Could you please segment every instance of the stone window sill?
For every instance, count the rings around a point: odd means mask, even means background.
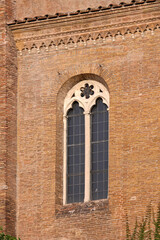
[[[99,211],[105,211],[103,210],[109,211],[109,201],[108,199],[104,199],[102,200],[90,201],[88,202],[67,204],[63,206],[62,206],[58,209],[57,209],[56,213],[56,217],[72,216],[73,215],[80,214],[84,214],[91,213]]]

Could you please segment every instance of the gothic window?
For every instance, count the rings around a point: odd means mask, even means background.
[[[82,202],[84,198],[84,179],[85,157],[85,141],[84,122],[84,118],[83,109],[79,106],[78,102],[74,102],[72,105],[72,109],[69,109],[69,110],[67,114],[67,201],[68,203],[73,202]]]
[[[106,88],[101,83],[90,80],[83,81],[75,85],[68,93],[64,102],[64,160],[63,183],[63,203],[86,202],[91,200],[106,199],[108,196],[108,138],[109,116],[109,94]]]
[[[96,103],[91,110],[91,184],[92,182],[91,191],[91,196],[93,200],[102,199],[106,198],[108,191],[108,178],[107,174],[108,170],[108,113],[106,104],[104,104],[101,98],[98,98],[96,102]]]

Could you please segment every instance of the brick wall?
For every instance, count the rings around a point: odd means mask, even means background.
[[[6,181],[8,189],[7,191],[6,206],[6,220],[7,232],[15,236],[16,232],[16,183],[17,161],[17,58],[16,60],[17,55],[16,50],[15,43],[13,39],[12,35],[9,29],[7,29],[7,37],[6,54],[7,60],[6,64],[7,86],[7,119],[6,117],[7,125],[7,132],[6,143],[7,151],[6,174]]]
[[[141,217],[151,200],[154,208],[159,200],[159,139],[159,93],[160,89],[159,85],[160,71],[159,60],[160,53],[158,43],[160,35],[158,31],[154,36],[147,34],[144,39],[139,35],[134,39],[118,40],[103,46],[98,46],[68,50],[63,50],[56,52],[42,52],[18,57],[18,146],[18,217],[17,228],[19,236],[23,239],[92,239],[125,239],[125,211],[128,211],[130,222],[134,223],[136,216]],[[88,78],[107,83],[110,94],[110,141],[109,164],[109,200],[83,204],[75,204],[62,207],[63,138],[63,102],[67,92],[77,82]]]
[[[5,2],[1,0],[0,3],[0,70],[1,74],[0,81],[0,128],[0,137],[1,135],[0,142],[0,160],[1,158],[0,165],[0,225],[1,225],[5,226],[6,220],[5,214],[6,210],[5,204],[6,202],[6,55],[5,57],[6,51],[6,46],[5,42],[6,38],[6,31],[5,24],[6,20],[5,15]]]
[[[68,0],[33,0],[35,1],[30,0],[26,1],[27,0],[17,0],[16,3],[16,9],[15,7],[16,13],[16,19],[22,19],[26,17],[32,17],[49,14],[53,14],[61,12],[67,12],[84,9],[91,8],[95,8],[101,6],[107,6],[110,4],[118,4],[122,1],[120,0],[94,0]],[[130,0],[126,0],[125,2],[130,2]]]
[[[159,43],[160,37],[159,25],[152,36],[150,28],[142,37],[142,32],[135,31],[134,38],[130,37],[131,33],[125,35],[125,40],[121,36],[116,36],[116,40],[112,37],[107,39],[107,44],[99,43],[85,47],[83,43],[76,48],[62,49],[48,51],[44,48],[32,49],[31,43],[27,53],[18,52],[18,60],[15,46],[16,34],[22,40],[16,42],[21,51],[26,43],[24,39],[35,37],[35,42],[41,34],[49,37],[51,24],[48,24],[48,29],[40,26],[38,31],[33,25],[31,30],[27,30],[28,23],[24,25],[24,29],[19,30],[17,24],[12,32],[17,31],[13,38],[12,33],[5,23],[13,18],[20,18],[63,11],[69,11],[106,4],[104,1],[87,2],[79,1],[70,2],[64,1],[51,2],[47,1],[17,1],[7,0],[7,2],[0,0],[0,58],[1,78],[0,97],[1,101],[0,108],[0,132],[1,136],[0,143],[0,224],[6,228],[8,233],[19,236],[22,240],[81,239],[93,240],[106,239],[113,240],[118,239],[125,240],[125,213],[128,212],[129,220],[133,226],[136,216],[140,219],[145,212],[147,205],[151,202],[155,209],[159,201],[160,181],[159,160],[160,156],[159,145],[159,121],[160,117],[159,104],[160,54]],[[109,198],[105,200],[78,204],[62,205],[63,141],[63,101],[69,89],[83,79],[91,79],[99,81],[108,87],[110,94],[110,128],[109,171]],[[86,25],[86,19],[80,16],[81,20],[73,23],[69,26],[67,20],[62,23],[58,20],[61,25],[54,28],[54,34],[60,31],[59,35],[65,32],[84,27],[98,27],[98,21],[91,21]],[[143,8],[141,14],[134,15],[129,7],[129,17],[121,13],[121,23],[132,22],[129,27],[138,20],[142,21],[160,16],[158,12],[152,12]],[[102,25],[120,24],[119,18],[110,18],[111,14],[100,21]],[[151,29],[153,24],[149,22],[149,26]],[[39,47],[43,42],[39,42]]]
[[[0,72],[1,76],[0,80],[1,84],[0,89],[0,119],[1,117],[0,124],[1,124],[0,131],[1,138],[0,139],[0,225],[9,233],[15,235],[16,215],[16,156],[16,118],[17,120],[16,111],[16,96],[17,98],[16,89],[17,80],[16,77],[17,73],[15,43],[13,39],[12,35],[6,24],[7,20],[12,16],[12,9],[10,3],[7,1],[0,1]]]

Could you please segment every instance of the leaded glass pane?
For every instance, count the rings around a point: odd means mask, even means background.
[[[93,106],[91,113],[91,185],[92,199],[94,200],[107,198],[108,192],[108,124],[109,126],[108,120],[108,116],[107,105],[103,103],[102,99],[98,98],[95,106]]]
[[[72,109],[69,110],[67,116],[67,202],[70,203],[76,202],[80,202],[84,201],[84,185],[85,153],[85,138],[84,117],[83,110],[79,105],[77,102],[73,102]]]

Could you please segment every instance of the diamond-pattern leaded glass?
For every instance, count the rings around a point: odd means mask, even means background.
[[[103,103],[102,99],[98,98],[95,106],[93,106],[91,113],[91,187],[92,199],[94,200],[107,198],[108,192],[108,124],[108,116],[107,105]]]
[[[84,111],[79,105],[77,102],[73,102],[72,109],[69,110],[67,116],[67,202],[70,203],[76,202],[80,202],[84,201],[84,185],[85,153],[85,135],[84,116],[83,111]]]

